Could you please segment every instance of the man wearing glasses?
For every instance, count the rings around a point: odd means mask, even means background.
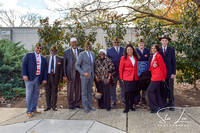
[[[46,101],[47,107],[43,110],[46,111],[47,111],[51,109],[51,108],[55,111],[57,111],[57,107],[56,105],[57,101],[58,83],[63,81],[63,59],[60,57],[56,55],[58,51],[57,47],[56,46],[52,46],[50,50],[50,55],[45,56],[46,60],[47,60],[48,72],[48,78],[46,86],[45,84],[46,97]]]
[[[91,111],[95,111],[96,109],[92,107],[92,90],[94,75],[94,68],[95,54],[91,51],[92,47],[91,43],[88,41],[86,41],[85,46],[85,51],[80,53],[77,61],[75,66],[78,71],[79,71],[81,80],[82,98],[82,102],[84,110],[85,113],[89,113]]]
[[[41,83],[46,84],[47,82],[47,68],[46,59],[40,54],[42,49],[41,44],[40,42],[36,44],[34,48],[34,52],[32,53],[27,53],[24,57],[22,63],[22,76],[25,83],[26,89],[26,102],[27,110],[26,112],[28,117],[32,117],[32,113],[39,113],[41,112],[37,111],[37,104],[39,95],[40,85]]]
[[[116,70],[116,72],[114,76],[114,85],[111,89],[111,93],[112,105],[113,107],[117,105],[116,102],[117,104],[116,93],[116,89],[117,81],[119,80],[120,85],[121,89],[121,95],[122,103],[125,103],[125,96],[124,87],[123,83],[119,77],[119,66],[120,60],[123,55],[124,48],[122,47],[120,47],[120,41],[118,37],[114,37],[113,42],[113,47],[112,47],[109,49],[107,49],[107,57],[111,59],[113,63]]]

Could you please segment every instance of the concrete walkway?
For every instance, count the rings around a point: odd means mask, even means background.
[[[0,108],[0,133],[55,133],[122,133],[126,132],[131,133],[200,133],[200,107],[191,107],[183,108],[176,107],[174,112],[167,110],[163,113],[164,112],[159,112],[156,114],[151,114],[148,110],[144,109],[138,109],[134,112],[129,112],[128,114],[124,114],[122,109],[114,109],[110,111],[102,110],[98,109],[95,111],[87,114],[80,110],[69,111],[68,109],[60,109],[56,111],[49,110],[51,111],[44,112],[40,109],[42,112],[41,114],[34,114],[33,118],[29,119],[26,115],[26,108]]]

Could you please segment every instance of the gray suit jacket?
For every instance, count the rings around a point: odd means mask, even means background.
[[[92,51],[91,53],[93,60],[92,64],[89,60],[89,59],[88,55],[86,51],[83,52],[82,51],[79,55],[79,57],[77,61],[75,66],[78,71],[79,71],[80,75],[81,78],[85,78],[86,77],[82,75],[86,72],[88,72],[92,77],[93,79],[94,77],[94,67],[95,55]]]
[[[64,75],[65,77],[66,75],[69,81],[73,81],[74,80],[73,71],[73,70],[75,66],[73,66],[73,55],[72,48],[70,47],[64,51],[63,60]],[[83,50],[79,48],[77,48],[78,50],[78,54],[79,56],[80,52],[84,51]]]

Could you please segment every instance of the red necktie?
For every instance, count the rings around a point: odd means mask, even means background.
[[[166,51],[165,47],[164,50],[164,56],[166,52]]]
[[[40,64],[39,55],[37,55],[37,70],[36,75],[40,75]]]

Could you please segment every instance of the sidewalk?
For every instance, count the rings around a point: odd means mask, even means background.
[[[122,109],[114,109],[110,111],[102,110],[98,109],[95,111],[87,114],[80,110],[70,111],[67,109],[58,109],[58,111],[51,111],[44,112],[40,109],[42,112],[41,114],[34,114],[34,117],[30,119],[27,118],[25,108],[0,108],[0,133],[26,133],[24,132],[33,133],[122,133],[126,132],[131,133],[184,133],[200,133],[200,107],[195,107],[179,108],[177,107],[175,111],[172,112],[167,109],[164,113],[160,112],[157,114],[151,114],[148,110],[144,109],[138,109],[134,112],[129,112],[128,114],[124,114]]]

